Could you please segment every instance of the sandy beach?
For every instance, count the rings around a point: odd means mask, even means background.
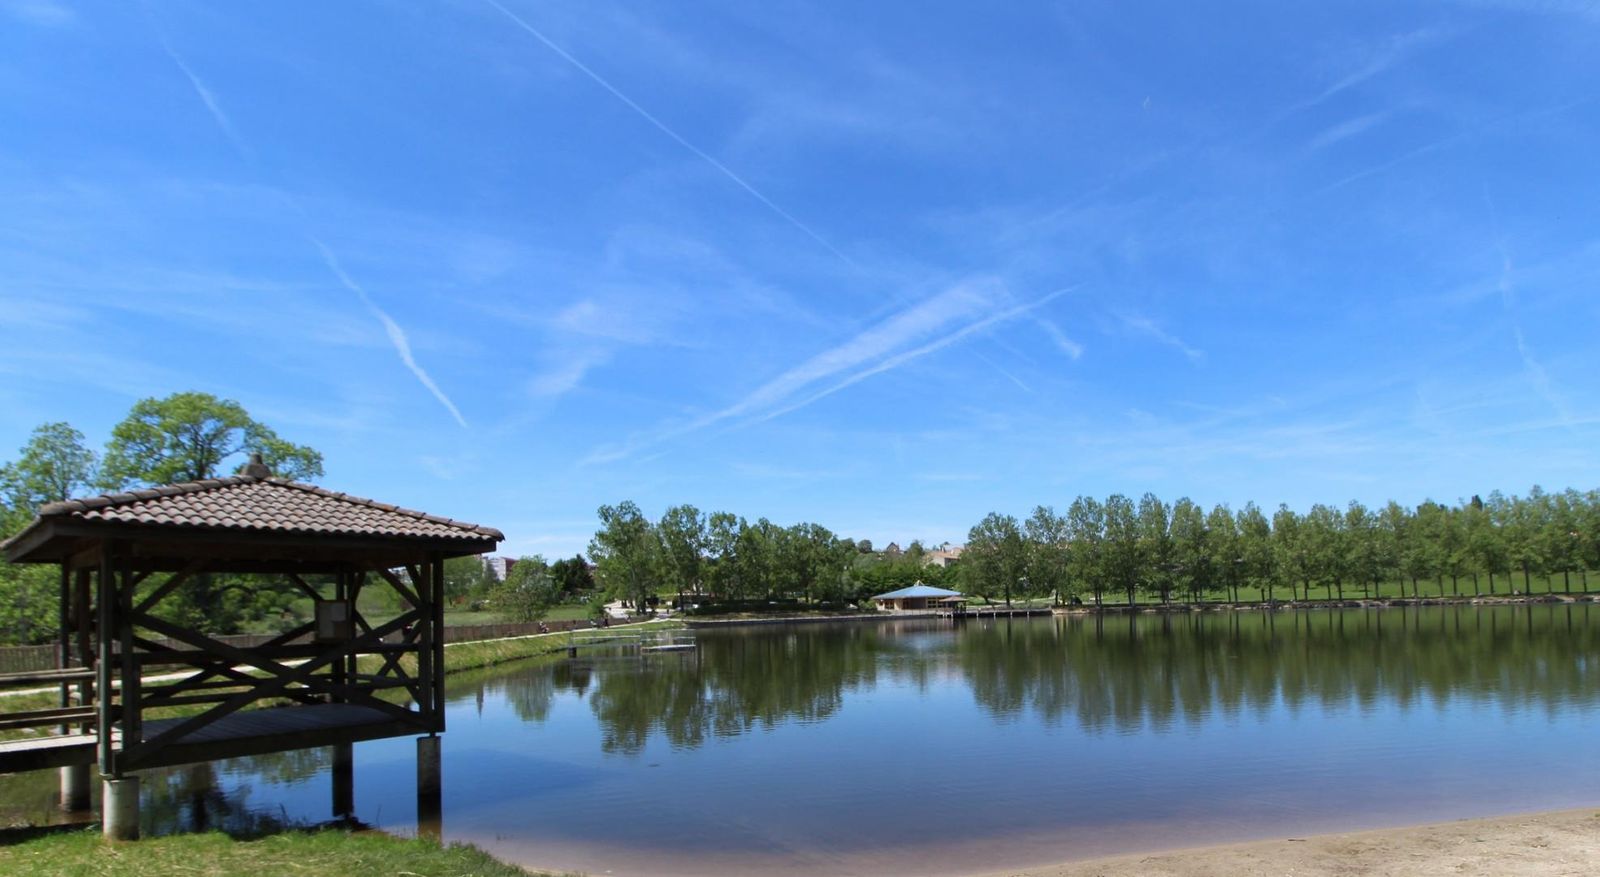
[[[1526,815],[1467,820],[1412,827],[1224,845],[1150,854],[1125,855],[1040,868],[991,872],[973,877],[1250,877],[1273,875],[1360,877],[1429,877],[1433,875],[1482,875],[1486,877],[1549,877],[1553,875],[1589,875],[1600,872],[1600,809],[1588,808]]]

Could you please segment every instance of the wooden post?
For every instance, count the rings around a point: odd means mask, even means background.
[[[142,739],[141,690],[141,673],[134,646],[133,600],[135,587],[130,558],[126,551],[119,551],[120,557],[116,564],[114,585],[118,606],[116,629],[120,654],[120,719],[122,734],[121,747],[126,749],[137,744]]]
[[[95,635],[97,652],[96,663],[97,752],[100,771],[106,777],[116,776],[111,732],[115,717],[112,678],[114,658],[112,638],[115,630],[114,607],[114,590],[111,554],[108,546],[102,546],[100,563],[97,575],[96,603],[97,619]]]
[[[417,602],[416,608],[420,616],[418,623],[418,635],[413,644],[417,650],[418,686],[418,711],[432,730],[434,720],[433,683],[435,671],[433,664],[433,643],[435,636],[432,607],[433,590],[432,586],[433,566],[429,561],[418,566],[418,580],[413,583],[413,589]]]
[[[433,570],[431,576],[433,587],[431,625],[434,631],[433,640],[434,657],[432,663],[434,676],[432,682],[434,690],[432,697],[435,714],[435,732],[445,731],[445,648],[443,612],[444,606],[444,580],[442,555],[435,554],[431,565]]]

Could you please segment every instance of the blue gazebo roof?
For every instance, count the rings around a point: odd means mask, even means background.
[[[911,586],[887,593],[876,595],[871,599],[880,600],[916,598],[938,598],[959,597],[964,596],[958,592],[923,584],[919,582]]]

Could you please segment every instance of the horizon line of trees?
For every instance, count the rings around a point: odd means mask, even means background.
[[[1270,516],[1252,501],[1236,511],[1224,503],[1206,509],[1186,497],[1169,504],[1154,495],[1075,498],[1064,513],[1042,504],[1023,520],[994,511],[969,530],[965,553],[950,566],[924,565],[925,548],[916,541],[897,557],[873,552],[868,540],[851,540],[809,521],[787,527],[722,512],[704,514],[691,505],[673,506],[653,522],[631,500],[599,508],[601,526],[588,549],[608,594],[639,604],[662,589],[719,602],[783,600],[817,603],[853,602],[921,580],[989,600],[1050,599],[1053,603],[1158,600],[1241,602],[1248,591],[1267,601],[1377,596],[1384,585],[1399,583],[1401,595],[1422,596],[1422,581],[1434,595],[1531,593],[1536,575],[1571,592],[1575,576],[1587,592],[1587,570],[1600,567],[1600,490],[1549,493],[1535,485],[1525,497],[1494,492],[1449,506],[1429,500],[1413,508],[1391,501],[1376,509],[1353,500],[1343,508],[1318,503],[1302,514],[1281,503]]]

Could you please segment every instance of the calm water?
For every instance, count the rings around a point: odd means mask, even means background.
[[[905,622],[741,628],[700,633],[697,653],[540,666],[452,678],[445,752],[444,837],[476,842],[509,859],[597,874],[800,873],[927,874],[984,871],[1121,852],[1600,804],[1600,607],[1563,606],[1035,619],[982,622]],[[325,819],[330,800],[325,751],[311,751],[152,775],[145,818],[155,832],[200,824],[236,827]],[[357,817],[399,831],[415,830],[414,743],[408,739],[357,745]],[[0,781],[0,797],[16,809],[47,809],[54,775]]]

